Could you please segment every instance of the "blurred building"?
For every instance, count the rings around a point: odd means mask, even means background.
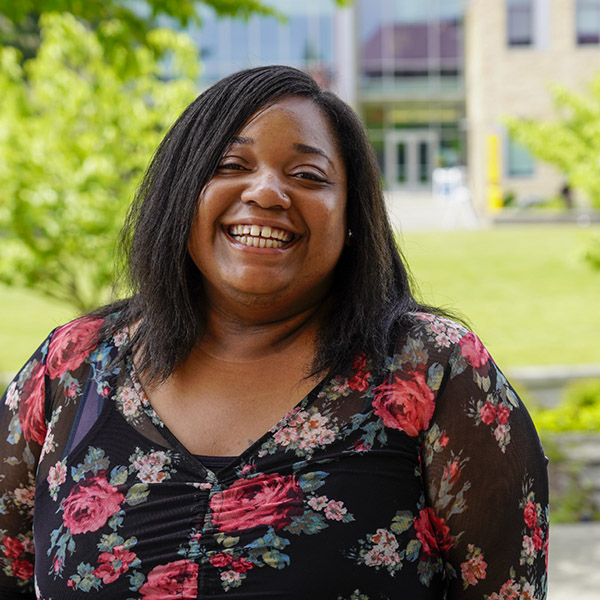
[[[234,71],[251,66],[280,63],[293,65],[307,71],[354,106],[364,120],[379,161],[386,187],[391,190],[408,191],[430,190],[435,167],[466,166],[473,202],[483,212],[509,192],[519,196],[542,197],[556,194],[565,181],[547,165],[536,163],[528,152],[508,137],[501,121],[507,115],[522,117],[552,117],[553,113],[548,84],[555,81],[580,90],[600,66],[600,0],[356,0],[349,8],[339,9],[333,0],[271,0],[288,18],[285,23],[274,18],[252,17],[248,22],[217,18],[210,12],[203,14],[203,28],[191,32],[200,47],[205,68],[201,82],[205,86]]]

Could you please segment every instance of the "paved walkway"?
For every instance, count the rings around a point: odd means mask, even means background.
[[[549,557],[549,587],[548,600],[600,600],[600,522],[593,523],[561,524],[551,526]]]
[[[471,229],[481,227],[484,223],[477,218],[470,203],[466,197],[459,198],[455,200],[441,199],[435,199],[430,192],[386,192],[385,197],[389,215],[394,229],[400,231],[427,231],[449,229]]]

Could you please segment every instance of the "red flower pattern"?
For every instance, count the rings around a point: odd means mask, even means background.
[[[365,355],[359,355],[355,360],[352,367],[354,374],[348,381],[348,386],[352,391],[365,392],[369,387],[369,378],[371,377],[371,373],[366,370],[367,363],[367,359]]]
[[[29,376],[23,383],[21,394],[22,400],[19,406],[19,418],[24,438],[40,445],[44,443],[47,430],[44,418],[45,384],[45,374],[44,365],[40,362],[36,362],[33,367]]]
[[[537,524],[537,508],[535,503],[530,500],[526,504],[524,508],[524,520],[526,524],[530,529],[534,529]]]
[[[192,600],[197,598],[197,588],[198,568],[197,564],[187,560],[180,560],[163,565],[160,565],[152,569],[148,575],[147,582],[140,588],[141,598],[144,600],[148,599],[163,600]]]
[[[496,409],[495,405],[488,401],[486,401],[482,406],[480,412],[480,417],[482,422],[486,425],[490,425],[495,421],[496,417]]]
[[[17,559],[12,562],[12,571],[15,576],[20,579],[24,580],[28,579],[33,576],[34,572],[34,565],[30,561],[23,559]]]
[[[215,567],[227,567],[232,563],[233,559],[231,555],[223,552],[212,555],[208,561]]]
[[[5,548],[4,553],[7,558],[14,559],[18,558],[24,550],[23,544],[17,539],[7,536],[1,541]]]
[[[73,370],[80,366],[94,346],[93,337],[103,323],[103,319],[84,317],[71,322],[57,330],[53,337],[49,347],[47,359],[47,373],[52,378],[60,378],[66,371]]]
[[[130,551],[125,549],[122,545],[114,546],[112,553],[104,552],[99,556],[98,560],[101,565],[94,570],[94,574],[102,580],[105,585],[115,581],[124,573],[128,571],[131,564],[136,558],[136,554]]]
[[[490,359],[490,355],[477,336],[473,333],[469,332],[460,339],[459,344],[462,355],[473,368],[479,368],[487,364]]]
[[[419,371],[404,373],[402,377],[394,374],[393,382],[385,382],[375,388],[373,405],[375,414],[381,417],[386,427],[401,430],[411,436],[416,436],[428,427],[434,412],[435,404],[435,395],[427,385],[424,374]]]
[[[414,523],[417,538],[422,544],[423,553],[428,556],[434,556],[445,555],[454,544],[450,531],[443,518],[436,516],[432,509],[430,507],[420,510],[419,515],[415,518]]]
[[[104,526],[108,519],[120,509],[120,504],[126,499],[115,486],[110,485],[104,476],[94,476],[75,486],[63,503],[63,522],[73,535],[97,530]]]
[[[270,525],[277,529],[284,527],[290,523],[293,517],[303,513],[303,493],[294,476],[283,476],[278,474],[262,475],[248,479],[239,479],[234,482],[231,487],[214,495],[210,502],[210,506],[213,511],[212,521],[219,530],[225,532],[246,529],[262,525]]]

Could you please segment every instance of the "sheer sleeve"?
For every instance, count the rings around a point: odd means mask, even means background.
[[[46,358],[49,337],[38,349],[11,383],[0,400],[0,442],[2,459],[0,465],[0,596],[7,599],[28,597],[33,598],[34,551],[32,530],[35,487],[35,473],[46,435],[45,405],[46,401]]]
[[[446,561],[446,571],[449,581],[449,600],[491,599],[540,600],[546,599],[548,535],[548,488],[546,459],[533,424],[524,406],[474,333],[467,333],[460,340],[451,354],[434,413],[423,447],[423,471],[431,522],[442,554]]]

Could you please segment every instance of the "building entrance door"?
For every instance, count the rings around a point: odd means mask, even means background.
[[[422,190],[431,186],[431,177],[439,147],[439,138],[437,132],[427,129],[416,129],[412,130],[396,130],[387,132],[385,136],[385,176],[388,189],[405,190]]]

